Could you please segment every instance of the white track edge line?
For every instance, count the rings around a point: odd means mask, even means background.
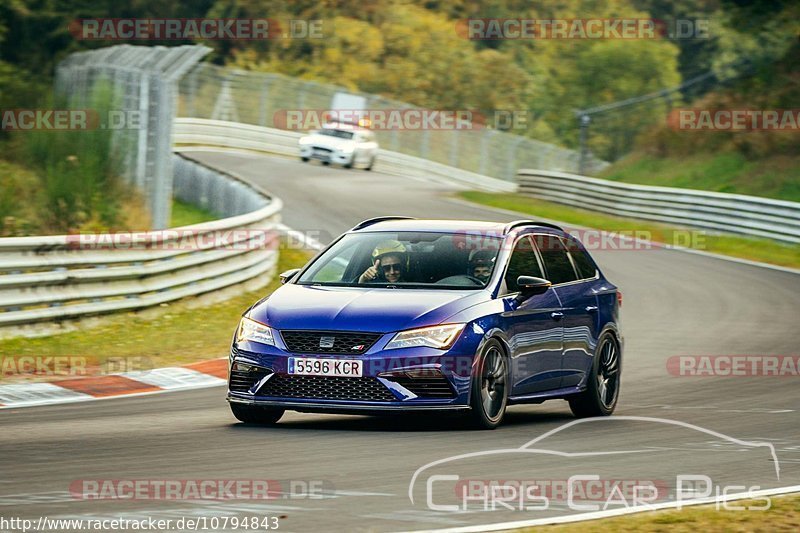
[[[24,408],[76,403],[105,400],[109,400],[168,393],[216,387],[227,385],[227,383],[224,379],[222,383],[207,383],[188,385],[184,387],[133,393],[124,393],[116,395],[98,397],[92,396],[62,399],[50,401],[43,401],[40,403],[27,403],[15,405],[13,404],[6,404],[0,405],[0,410],[13,409],[20,409]]]

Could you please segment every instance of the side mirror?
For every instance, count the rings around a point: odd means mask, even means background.
[[[552,285],[549,280],[531,276],[519,276],[517,279],[517,284],[519,288],[519,294],[515,299],[520,303],[528,299],[533,296],[545,293]]]
[[[279,275],[280,280],[281,284],[285,284],[301,270],[300,268],[294,268],[296,269],[291,269],[284,272]]]

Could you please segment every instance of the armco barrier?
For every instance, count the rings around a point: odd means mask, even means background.
[[[173,129],[173,144],[178,148],[192,145],[264,152],[294,157],[298,157],[298,139],[303,135],[295,132],[240,123],[206,119],[186,118],[176,118]],[[481,175],[417,157],[380,149],[375,166],[375,170],[389,174],[446,180],[474,189],[496,192],[512,192],[516,190],[516,183]]]
[[[563,204],[616,215],[651,220],[670,224],[772,239],[790,243],[800,243],[800,203],[740,195],[664,187],[636,185],[622,183],[559,172],[521,169],[518,174],[519,192],[525,195]]]
[[[228,217],[220,220],[145,234],[146,241],[155,244],[152,248],[134,247],[126,249],[81,244],[79,235],[20,237],[0,239],[0,327],[72,319],[112,312],[145,308],[189,296],[199,295],[252,280],[257,285],[268,284],[273,277],[278,258],[277,231],[282,203],[253,186],[181,156],[174,155],[176,196],[213,209]]]

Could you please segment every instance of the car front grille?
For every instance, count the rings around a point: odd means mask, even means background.
[[[365,401],[381,402],[398,401],[392,392],[376,379],[369,377],[337,377],[276,374],[265,383],[258,392],[258,396],[311,399]]]
[[[442,374],[438,373],[428,376],[413,376],[415,377],[404,376],[400,377],[394,376],[386,378],[400,385],[421,398],[451,398],[455,396],[454,391],[449,382]]]
[[[234,363],[230,371],[229,380],[229,390],[233,392],[247,392],[259,381],[272,372],[272,370],[241,363]]]
[[[297,353],[334,354],[352,354],[356,355],[364,353],[383,335],[379,333],[357,332],[328,331],[294,330],[281,330],[281,335],[289,351]]]

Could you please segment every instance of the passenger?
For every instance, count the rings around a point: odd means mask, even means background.
[[[478,279],[485,284],[488,282],[493,269],[496,252],[489,250],[479,250],[472,253],[469,262],[469,268],[468,275],[469,275]]]

